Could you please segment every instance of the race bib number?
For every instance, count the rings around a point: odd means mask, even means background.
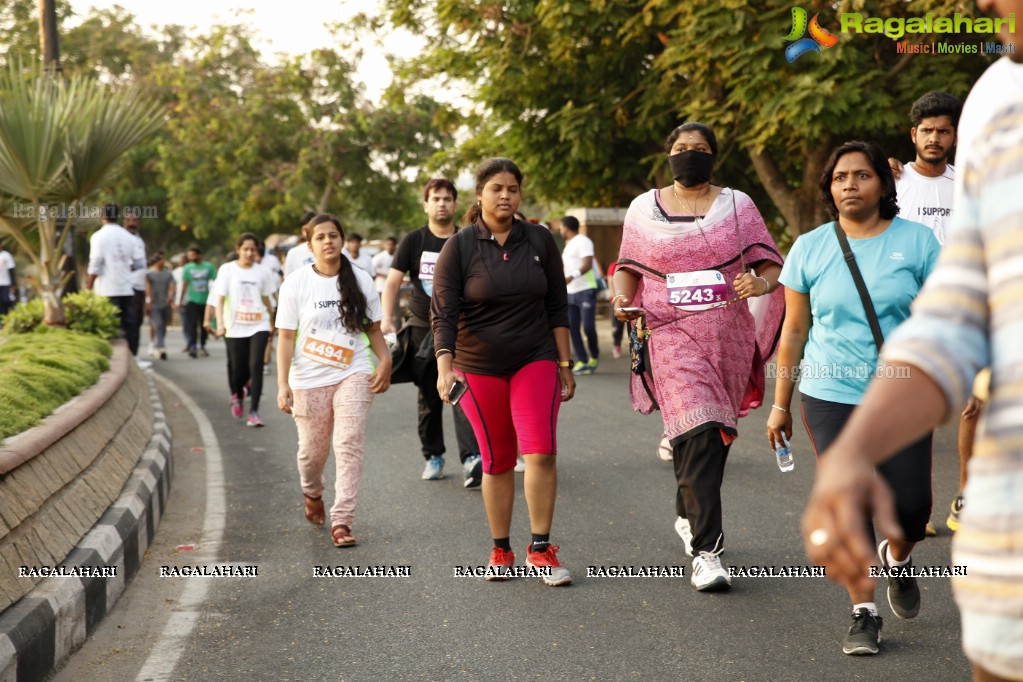
[[[263,311],[253,308],[239,308],[235,313],[234,317],[236,322],[244,324],[249,324],[260,323],[263,319]]]
[[[728,285],[721,273],[715,270],[704,270],[685,273],[673,273],[667,275],[667,288],[668,302],[676,308],[687,311],[702,311],[726,304],[728,300]]]
[[[419,274],[419,281],[433,281],[435,269],[439,253],[435,252],[430,252],[424,251],[421,256]]]
[[[302,350],[304,356],[315,362],[340,369],[348,369],[351,365],[354,356],[356,339],[352,336],[347,334],[332,334],[323,330],[318,330],[314,328],[310,333],[306,340]]]

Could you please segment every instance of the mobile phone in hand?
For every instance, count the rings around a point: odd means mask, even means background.
[[[448,398],[451,405],[455,405],[464,393],[467,387],[465,383],[456,380],[449,389]]]
[[[644,309],[640,307],[622,307],[617,310],[626,313],[643,313]]]

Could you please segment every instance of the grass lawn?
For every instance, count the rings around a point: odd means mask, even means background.
[[[109,342],[92,335],[54,328],[36,332],[0,337],[0,439],[19,433],[37,424],[57,408],[97,381],[102,372],[108,369],[112,349]]]

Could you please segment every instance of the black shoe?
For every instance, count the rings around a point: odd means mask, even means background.
[[[193,349],[192,349],[188,351],[188,353],[189,357],[195,359],[193,358],[197,358],[197,352]]]
[[[871,614],[867,608],[860,608],[853,612],[851,625],[843,641],[843,653],[850,655],[870,655],[878,653],[881,639],[880,633],[882,626],[882,618]]]
[[[168,358],[167,354],[165,350],[161,350],[159,355],[160,359],[166,361]]]
[[[912,618],[919,614],[921,597],[916,578],[912,576],[913,564],[911,558],[908,563],[901,567],[891,567],[887,560],[887,551],[889,543],[887,539],[878,546],[878,552],[883,568],[887,571],[894,571],[905,570],[906,576],[888,577],[887,597],[890,606],[897,617],[904,619]]]
[[[203,347],[199,349],[199,354],[203,357],[209,357],[209,352],[205,349],[207,348]]]

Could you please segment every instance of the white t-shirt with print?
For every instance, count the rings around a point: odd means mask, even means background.
[[[947,165],[945,172],[941,177],[931,177],[922,175],[916,171],[911,163],[906,163],[897,184],[897,199],[899,207],[899,217],[924,224],[931,228],[941,245],[945,245],[945,228],[950,224],[954,193],[954,181],[955,173],[953,165]]]
[[[96,294],[107,297],[133,296],[134,292],[132,272],[141,269],[144,276],[146,266],[143,242],[117,223],[107,223],[91,236],[88,268],[87,273],[96,276],[94,288]]]
[[[567,242],[562,253],[565,275],[570,275],[581,268],[583,259],[594,256],[594,246],[592,240],[582,234],[578,234]],[[580,277],[575,278],[567,284],[567,293],[577,293],[596,288],[595,268],[595,262],[591,264],[591,269]]]
[[[15,262],[11,254],[5,250],[0,250],[0,286],[9,286],[12,284],[10,274],[10,269],[15,268]]]
[[[343,327],[339,312],[340,296],[336,277],[325,277],[318,274],[310,267],[301,270],[285,279],[280,289],[276,323],[278,328],[298,331],[289,377],[289,385],[295,389],[309,389],[336,384],[355,373],[372,373],[368,340],[361,330],[348,330]],[[367,301],[366,316],[373,323],[382,319],[382,307],[370,275],[358,268],[353,268],[359,286]]]
[[[266,270],[255,263],[251,268],[243,268],[235,260],[221,265],[214,283],[210,304],[215,306],[219,297],[224,297],[224,322],[226,329],[226,336],[230,338],[248,338],[258,332],[270,330],[269,313],[263,300],[263,296],[272,296],[274,289]]]

